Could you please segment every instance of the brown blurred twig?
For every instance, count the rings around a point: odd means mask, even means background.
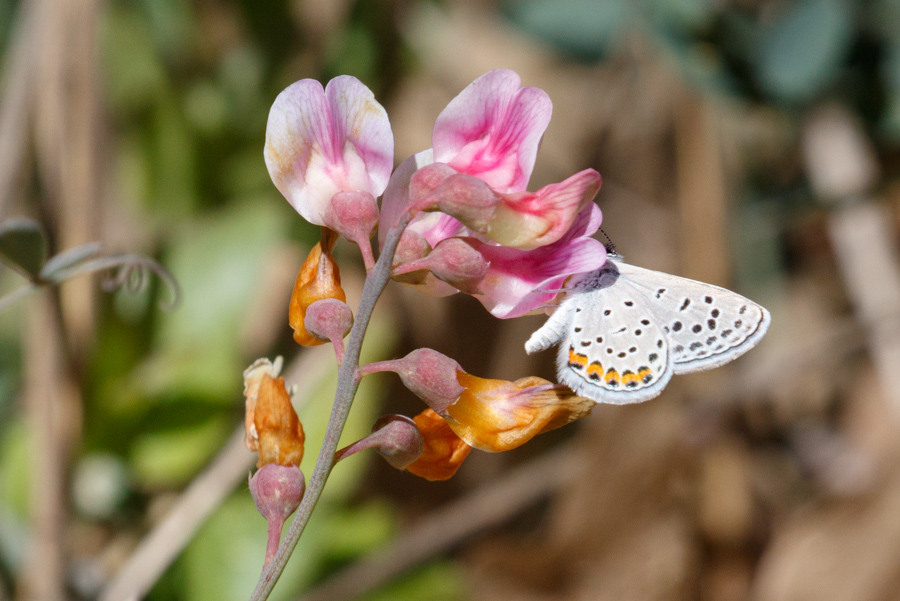
[[[340,572],[320,586],[302,597],[302,601],[337,601],[353,599],[383,584],[404,571],[446,550],[482,530],[504,521],[571,480],[578,472],[578,454],[572,443],[560,447],[508,472],[494,483],[478,488],[462,498],[434,512],[417,525],[398,537],[384,548],[371,552],[363,559]]]
[[[12,41],[6,55],[1,72],[5,75],[0,100],[0,215],[7,214],[16,184],[21,174],[28,144],[28,128],[33,108],[34,87],[35,83],[36,34],[40,26],[39,14],[41,1],[21,2],[15,25],[12,29]]]
[[[235,487],[247,477],[255,462],[255,457],[244,446],[244,429],[242,424],[235,432],[207,469],[190,484],[161,522],[154,527],[141,542],[100,596],[100,601],[118,601],[140,599],[147,593],[200,527]],[[298,383],[293,398],[297,409],[307,402],[318,385],[329,372],[334,360],[329,352],[307,351],[302,354],[287,367],[285,375],[287,381]]]
[[[66,490],[69,457],[81,423],[81,404],[80,391],[73,381],[65,351],[64,334],[57,301],[53,290],[47,289],[36,297],[30,308],[28,334],[26,346],[26,398],[34,461],[32,491],[34,502],[31,515],[33,537],[18,584],[17,597],[24,600],[59,601],[66,599],[65,588],[66,567],[64,542],[67,515]]]

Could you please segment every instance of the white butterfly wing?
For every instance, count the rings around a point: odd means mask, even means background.
[[[616,287],[624,280],[640,290],[653,315],[653,321],[663,329],[670,347],[675,374],[686,374],[715,368],[736,359],[752,348],[762,339],[771,322],[770,314],[765,308],[734,292],[720,287],[615,261],[621,275]]]
[[[545,341],[554,340],[555,336],[546,336],[547,332],[566,332],[560,343],[557,365],[559,381],[581,395],[602,403],[621,404],[639,403],[654,398],[660,394],[673,374],[673,365],[665,333],[653,319],[651,310],[642,292],[628,282],[620,279],[613,285],[602,289],[576,293],[565,301],[542,329],[534,334],[525,348],[531,353],[545,346]]]

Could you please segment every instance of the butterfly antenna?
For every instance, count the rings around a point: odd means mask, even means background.
[[[608,234],[601,228],[598,229],[604,236],[607,240],[607,244],[605,246],[608,254],[618,255],[615,245]]]

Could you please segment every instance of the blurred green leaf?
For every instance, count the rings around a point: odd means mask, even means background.
[[[618,41],[624,30],[628,13],[628,4],[622,0],[519,0],[509,4],[508,11],[513,21],[521,28],[565,50],[595,61],[612,48]]]
[[[31,219],[25,218],[11,218],[3,221],[0,225],[0,257],[11,266],[30,279],[38,278],[46,256],[46,241],[42,229],[38,223]]]
[[[185,580],[184,601],[246,601],[258,580],[265,554],[266,540],[266,522],[258,512],[246,487],[233,495],[223,504],[200,530],[183,554]],[[281,580],[290,580],[291,574],[286,572]]]
[[[196,154],[194,139],[186,117],[183,112],[184,107],[177,99],[173,90],[163,90],[159,101],[155,107],[152,123],[152,142],[149,147],[150,155],[152,190],[150,200],[153,208],[161,212],[167,219],[187,217],[197,206],[198,202]]]
[[[221,446],[227,438],[231,430],[230,420],[224,417],[211,419],[202,424],[141,434],[133,443],[131,449],[131,465],[137,481],[143,486],[152,488],[161,487],[171,487],[183,484],[196,474],[209,459]]]
[[[759,41],[756,64],[758,80],[766,91],[780,99],[791,101],[807,100],[819,92],[839,75],[839,68],[848,53],[853,34],[854,12],[845,0],[800,0],[784,6],[785,10],[776,21],[765,30]]]
[[[121,112],[129,113],[141,108],[152,106],[157,99],[159,91],[163,89],[167,80],[164,66],[157,52],[151,30],[141,13],[130,6],[114,2],[107,5],[101,25],[101,35],[105,73],[104,82],[107,87],[107,96],[114,108]]]
[[[284,238],[285,221],[280,218],[281,212],[257,205],[249,204],[217,212],[184,224],[173,237],[173,246],[165,261],[182,286],[183,302],[178,311],[161,315],[155,352],[135,374],[135,384],[149,395],[198,395],[228,403],[234,402],[233,394],[240,395],[241,374],[247,361],[239,347],[241,326],[248,318],[247,311],[261,283],[264,265]],[[285,313],[290,291],[285,289]]]
[[[192,12],[193,4],[179,0],[139,0],[145,14],[158,49],[166,55],[168,59],[179,62],[186,62],[190,57],[190,51],[194,43],[194,39],[198,30],[196,21]]]
[[[333,558],[345,561],[361,555],[387,541],[396,530],[396,515],[390,504],[386,502],[370,501],[358,507],[336,510],[328,516],[328,534],[322,542],[328,547],[321,551]]]
[[[204,134],[209,135],[220,133],[225,125],[228,109],[225,96],[219,88],[214,83],[207,81],[200,81],[191,86],[185,95],[184,99],[186,116],[195,129]]]
[[[76,266],[85,260],[94,256],[100,251],[101,243],[97,242],[91,242],[64,251],[50,258],[40,271],[40,275],[43,279],[51,281],[58,281],[66,276],[65,272],[69,269]]]
[[[17,419],[5,423],[0,431],[0,506],[22,518],[28,518],[30,504],[31,464],[31,443],[24,420]]]
[[[418,601],[424,599],[431,601],[460,601],[469,598],[463,586],[463,579],[458,568],[448,562],[441,562],[419,567],[409,574],[405,574],[384,587],[363,596],[360,601]]]
[[[654,25],[663,29],[690,32],[711,24],[715,6],[711,0],[646,0],[646,9]]]
[[[326,52],[327,62],[330,67],[330,71],[334,73],[353,75],[371,86],[378,79],[376,59],[378,55],[376,42],[371,31],[363,26],[356,24],[352,24],[330,39]]]

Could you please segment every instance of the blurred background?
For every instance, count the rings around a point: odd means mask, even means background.
[[[101,292],[98,278],[83,277],[20,302],[0,316],[0,600],[239,600],[248,598],[263,565],[266,522],[256,512],[244,479],[256,458],[242,447],[242,369],[259,356],[284,355],[288,381],[298,383],[297,407],[308,434],[303,470],[309,475],[328,414],[335,377],[330,348],[297,349],[287,325],[287,303],[300,263],[319,234],[293,211],[270,182],[262,157],[267,112],[277,93],[296,79],[356,75],[388,109],[396,140],[396,162],[429,146],[433,121],[446,103],[479,74],[504,66],[550,94],[555,108],[531,182],[532,190],[590,166],[603,173],[604,228],[629,262],[730,287],[770,308],[773,327],[758,348],[731,366],[674,379],[662,397],[637,407],[597,407],[592,416],[501,456],[473,452],[453,480],[432,484],[393,470],[375,456],[356,456],[340,464],[272,598],[399,600],[873,601],[900,599],[900,270],[896,243],[900,220],[900,3],[895,0],[277,0],[0,0],[0,217],[28,216],[41,220],[55,252],[97,239],[108,252],[141,252],[171,269],[183,288],[183,305],[169,314],[157,307],[169,294],[157,280],[137,294]],[[363,358],[394,358],[423,345],[445,353],[482,378],[553,377],[552,352],[526,357],[522,345],[543,317],[496,321],[470,297],[428,298],[394,283],[381,299]],[[417,414],[422,405],[388,375],[366,378],[344,437],[352,442],[383,413]],[[357,252],[342,241],[336,251],[352,307],[364,275]],[[9,293],[26,280],[0,266],[0,292]]]

